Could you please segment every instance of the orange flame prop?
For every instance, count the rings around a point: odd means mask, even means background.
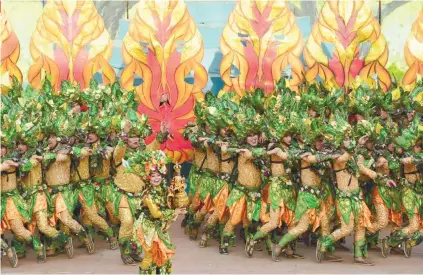
[[[297,91],[304,73],[304,69],[300,57],[304,44],[300,30],[297,25],[295,17],[284,0],[273,1],[253,0],[238,0],[235,9],[231,14],[222,35],[220,45],[223,56],[220,67],[220,72],[222,79],[225,83],[224,91],[234,90],[239,96],[243,96],[249,89],[262,88],[267,95],[273,92],[275,83],[281,78],[285,68],[292,67],[288,75],[292,78],[289,82],[291,88]],[[234,69],[238,75],[233,75]]]
[[[423,75],[423,7],[418,17],[412,26],[411,33],[406,43],[404,51],[404,55],[409,68],[405,74],[403,78],[403,83],[405,86],[409,85],[414,86],[416,82],[417,78],[417,74]]]
[[[335,86],[348,88],[353,83],[355,78],[359,76],[370,84],[374,83],[376,76],[379,84],[386,92],[390,86],[391,82],[390,75],[384,67],[386,65],[388,57],[388,47],[379,25],[368,6],[363,0],[351,1],[333,0],[335,1],[326,1],[321,10],[318,20],[314,23],[311,35],[307,41],[304,51],[304,57],[309,69],[306,75],[307,81],[312,82],[318,77],[322,78],[324,82],[332,84]]]
[[[2,26],[1,31],[1,39],[2,43],[1,50],[1,62],[0,73],[2,80],[2,84],[7,86],[7,81],[11,82],[14,75],[18,80],[20,82],[22,82],[22,74],[20,70],[16,64],[19,58],[20,52],[20,45],[18,39],[16,35],[13,31],[10,23],[7,18],[7,16],[2,5],[1,5],[0,25]]]
[[[123,42],[122,56],[126,66],[122,72],[120,79],[123,87],[127,89],[132,89],[135,75],[139,76],[143,83],[136,87],[136,91],[141,101],[138,110],[141,113],[147,114],[154,133],[145,140],[147,144],[157,142],[156,138],[158,133],[167,134],[167,140],[160,140],[160,149],[167,153],[174,161],[180,163],[190,158],[193,151],[189,141],[184,140],[181,134],[187,123],[194,120],[193,108],[195,103],[195,99],[200,100],[204,97],[202,91],[208,81],[206,69],[200,63],[203,57],[204,48],[201,36],[183,1],[147,1],[141,0],[136,8],[136,13],[129,26],[129,31],[126,35]],[[195,82],[191,83],[185,79],[191,75]]]
[[[79,83],[82,89],[89,86],[89,82],[95,73],[101,71],[104,84],[108,84],[115,81],[115,74],[113,68],[107,63],[112,54],[112,43],[108,32],[104,27],[104,23],[97,11],[92,0],[48,0],[42,14],[37,23],[37,27],[32,36],[30,46],[31,55],[35,63],[30,68],[28,74],[28,79],[31,85],[36,88],[41,88],[42,74],[46,73],[50,75],[52,84],[56,91],[60,88],[60,84],[62,80],[68,80],[74,83]]]

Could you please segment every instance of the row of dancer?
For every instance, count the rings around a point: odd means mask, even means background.
[[[44,262],[47,256],[51,256],[64,252],[72,259],[74,252],[73,236],[77,237],[90,255],[95,252],[93,238],[96,231],[108,241],[111,250],[120,248],[121,258],[124,264],[133,265],[140,263],[140,273],[170,273],[173,246],[167,233],[168,228],[177,215],[185,213],[183,191],[183,178],[178,174],[170,186],[164,180],[167,170],[168,160],[163,152],[147,149],[142,139],[152,133],[147,123],[147,117],[136,112],[135,92],[123,90],[117,82],[110,86],[101,86],[93,80],[88,88],[84,90],[64,80],[60,92],[54,93],[47,78],[41,90],[35,91],[29,86],[24,90],[17,82],[1,99],[1,204],[1,218],[2,248],[13,267],[17,266],[18,258],[25,257],[28,243],[35,250],[38,262]],[[9,242],[4,234],[9,229],[14,238]]]
[[[226,255],[235,238],[234,228],[242,223],[241,233],[245,240],[245,252],[248,257],[252,256],[258,242],[263,241],[274,261],[280,261],[280,255],[292,258],[304,258],[296,252],[296,241],[310,231],[317,235],[316,260],[343,261],[333,253],[345,237],[354,234],[354,261],[359,264],[373,265],[367,258],[367,249],[381,244],[382,256],[387,257],[392,248],[404,247],[405,256],[410,256],[412,247],[423,241],[422,205],[423,192],[422,175],[423,158],[422,149],[423,127],[421,113],[423,108],[421,83],[410,93],[397,86],[387,93],[361,84],[348,94],[341,90],[328,91],[324,86],[314,85],[303,87],[300,96],[289,90],[281,79],[273,95],[267,97],[259,88],[239,99],[234,93],[224,93],[219,98],[207,93],[205,101],[196,105],[195,110],[197,121],[186,127],[185,137],[191,140],[195,151],[189,178],[189,193],[191,203],[182,225],[191,239],[197,239],[201,223],[205,223],[200,239],[200,247],[206,247],[210,238],[215,237],[220,239],[219,252]],[[390,236],[379,241],[378,232],[390,224],[394,226]]]

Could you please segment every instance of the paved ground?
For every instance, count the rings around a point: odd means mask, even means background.
[[[365,274],[370,273],[423,273],[423,244],[415,248],[412,257],[408,259],[401,255],[392,255],[386,259],[382,258],[379,252],[370,252],[370,258],[376,265],[372,267],[365,267],[352,264],[352,252],[340,252],[336,254],[345,258],[343,263],[315,263],[314,248],[306,247],[300,243],[298,247],[298,252],[304,255],[307,259],[299,260],[283,259],[280,263],[273,262],[266,252],[256,251],[254,257],[249,260],[244,254],[240,239],[237,247],[231,249],[231,255],[225,256],[218,254],[218,243],[210,240],[210,246],[202,249],[198,247],[198,242],[189,241],[177,222],[172,230],[173,239],[177,247],[174,259],[174,273],[181,274],[206,273],[235,273],[239,274],[254,273],[355,273]],[[69,260],[65,255],[60,255],[53,258],[48,258],[45,264],[37,264],[32,253],[28,257],[19,261],[19,266],[13,270],[3,257],[1,273],[33,273],[43,274],[60,273],[64,274],[69,273],[102,274],[131,273],[135,275],[138,271],[138,267],[124,266],[121,262],[118,251],[110,251],[104,241],[98,240],[96,244],[96,253],[92,255],[86,255],[84,249],[76,249],[74,258]],[[351,237],[346,244],[351,248]],[[79,242],[75,239],[74,243]]]

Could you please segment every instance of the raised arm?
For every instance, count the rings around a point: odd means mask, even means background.
[[[358,160],[357,162],[360,174],[361,174],[368,177],[373,180],[375,180],[377,177],[377,173],[374,171],[370,169],[365,166],[365,161],[363,156],[361,155],[358,156]]]

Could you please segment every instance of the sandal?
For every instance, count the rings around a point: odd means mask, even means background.
[[[354,263],[357,264],[363,265],[366,266],[374,266],[374,263],[367,261],[362,257],[358,257],[354,258]]]
[[[256,243],[253,239],[249,238],[246,241],[245,246],[245,250],[244,248],[245,253],[247,256],[247,257],[251,258],[253,255],[255,244]]]
[[[391,250],[391,247],[388,245],[387,240],[385,237],[383,240],[382,238],[381,245],[382,246],[381,253],[383,258],[387,258],[390,254]]]
[[[15,248],[13,247],[9,247],[6,252],[9,262],[12,268],[15,268],[17,266],[18,262],[18,258],[16,254]]]
[[[317,241],[316,250],[316,254],[315,252],[316,257],[316,261],[319,263],[321,263],[323,259],[324,256],[324,252],[322,250],[322,245],[320,240]]]
[[[276,251],[276,246],[280,246],[278,244],[274,244],[276,245],[273,245],[272,250],[272,254],[271,254],[273,261],[278,262],[280,261],[280,258],[281,248],[279,252]]]
[[[65,244],[65,249],[67,256],[69,259],[73,258],[74,253],[73,242],[72,238],[70,236],[66,245]]]

